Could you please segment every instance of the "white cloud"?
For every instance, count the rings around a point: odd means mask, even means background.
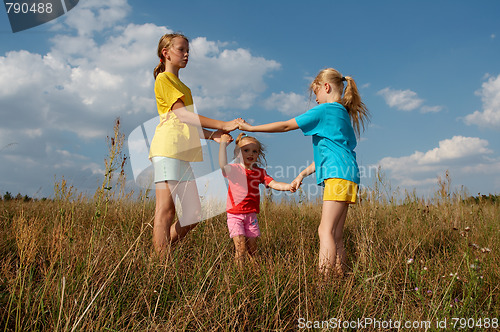
[[[441,111],[445,108],[442,106],[433,106],[423,105],[424,101],[423,99],[419,98],[416,92],[409,90],[398,90],[387,87],[377,92],[377,94],[382,96],[387,104],[391,107],[404,111],[412,111],[419,108],[421,113],[436,113]]]
[[[379,163],[384,169],[399,172],[423,172],[435,169],[436,166],[441,166],[446,162],[455,161],[472,156],[485,155],[493,152],[487,148],[489,142],[480,138],[472,137],[455,136],[439,142],[439,146],[426,152],[415,151],[412,155],[398,158],[390,157],[383,158]]]
[[[377,95],[382,95],[386,102],[390,107],[394,107],[399,110],[406,111],[411,111],[421,106],[424,100],[419,98],[415,92],[410,90],[396,90],[388,87],[378,91]]]
[[[92,36],[79,36],[61,35],[53,38],[53,48],[45,55],[24,51],[10,52],[0,58],[0,96],[2,100],[1,110],[6,120],[0,126],[12,127],[12,123],[23,127],[74,132],[84,139],[103,137],[115,117],[132,116],[143,121],[145,116],[150,118],[156,115],[156,105],[154,101],[152,71],[158,60],[154,55],[159,37],[170,30],[151,24],[140,25],[130,24],[123,27],[114,27],[115,34],[99,46]],[[191,87],[199,110],[208,115],[223,115],[225,110],[248,109],[265,89],[264,77],[272,71],[280,68],[280,64],[275,61],[253,56],[248,49],[224,49],[227,43],[212,42],[204,38],[197,38],[192,41],[193,54],[188,67],[181,72],[181,78]],[[30,98],[25,98],[28,90]]]
[[[397,109],[401,111],[412,111],[420,107],[420,113],[435,113],[440,112],[445,108],[442,106],[433,106],[423,105],[424,101],[423,99],[419,98],[416,92],[409,90],[397,90],[387,87],[377,92],[377,94],[383,97],[388,105]]]
[[[105,1],[97,0],[87,0],[79,2],[77,6],[66,14],[63,23],[58,23],[54,24],[53,30],[58,31],[68,29],[75,29],[80,36],[93,34],[94,33],[105,29],[114,27],[127,16],[131,9],[126,0],[109,0]]]
[[[488,77],[488,81],[484,82],[480,90],[476,91],[476,95],[480,96],[483,104],[483,111],[479,111],[477,110],[471,114],[467,115],[464,119],[465,123],[469,125],[475,125],[482,127],[497,129],[500,129],[500,74],[496,77]]]
[[[130,116],[131,122],[139,123],[155,115],[156,109],[153,94],[153,83],[152,70],[157,61],[153,51],[160,36],[168,31],[166,28],[148,24],[140,26],[131,24],[120,29],[116,28],[117,33],[99,46],[92,37],[61,35],[52,39],[54,47],[45,55],[37,54],[26,51],[9,52],[0,57],[0,97],[2,98],[0,110],[4,119],[0,127],[37,128],[41,128],[45,131],[51,130],[72,132],[84,138],[93,138],[104,137],[116,117]]]
[[[2,191],[9,191],[14,194],[19,192],[34,197],[45,197],[52,194],[54,180],[59,181],[63,175],[70,185],[77,185],[79,192],[93,192],[102,180],[103,171],[96,173],[91,167],[96,164],[83,152],[70,152],[67,147],[74,151],[81,150],[76,147],[79,141],[75,142],[74,137],[67,137],[63,140],[58,136],[51,133],[45,132],[39,137],[22,136],[27,131],[10,130],[2,129],[0,137],[0,144],[3,148],[0,157],[0,174],[2,174],[0,185]],[[9,145],[3,144],[5,142],[13,142]]]
[[[221,114],[221,109],[248,109],[256,100],[266,87],[264,79],[271,72],[277,70],[282,66],[277,62],[260,57],[253,56],[249,50],[240,48],[234,49],[227,49],[228,43],[210,41],[203,37],[192,39],[190,47],[191,51],[188,67],[181,73],[183,81],[191,88],[198,110],[215,114]]]
[[[131,9],[125,0],[113,0],[104,2],[97,0],[89,0],[81,3],[51,27],[55,34],[49,41],[51,50],[42,55],[25,50],[8,52],[0,56],[0,149],[0,174],[13,174],[4,178],[0,184],[4,188],[29,181],[34,186],[25,190],[37,190],[36,184],[53,178],[56,167],[58,174],[65,174],[84,179],[87,184],[95,181],[100,169],[91,157],[80,158],[88,153],[95,155],[97,150],[105,148],[104,138],[109,135],[115,118],[122,117],[122,132],[129,133],[133,128],[157,115],[153,89],[153,69],[157,64],[156,49],[160,36],[172,30],[153,24],[119,24]],[[230,43],[210,41],[205,38],[194,38],[191,43],[191,54],[189,66],[180,72],[181,78],[191,87],[200,110],[209,116],[251,107],[266,88],[265,77],[281,67],[278,62],[255,56],[248,49],[232,48]],[[36,175],[23,178],[24,173]],[[68,151],[79,151],[69,155]],[[94,151],[89,152],[89,144]]]
[[[446,139],[439,142],[438,147],[432,149],[425,152],[417,151],[410,155],[401,157],[386,157],[377,162],[383,171],[388,173],[390,178],[395,181],[397,186],[408,188],[426,188],[430,190],[429,185],[437,183],[437,176],[444,173],[445,170],[449,170],[455,177],[456,183],[460,184],[468,181],[487,171],[492,174],[497,171],[500,161],[491,158],[488,156],[494,152],[488,148],[488,141],[475,137],[454,136],[450,139]]]
[[[273,92],[269,98],[264,101],[264,107],[269,110],[277,110],[282,113],[287,115],[292,116],[303,113],[310,108],[310,101],[302,95],[294,93],[286,93],[282,91],[278,94]]]
[[[494,160],[489,160],[486,162],[482,162],[468,166],[464,167],[464,171],[468,173],[483,174],[487,174],[498,175],[498,171],[500,168],[500,160],[496,160],[492,159]]]
[[[444,140],[439,142],[439,146],[425,153],[420,161],[421,164],[436,164],[444,161],[453,160],[457,160],[461,158],[478,155],[489,154],[493,152],[487,148],[489,142],[480,138],[472,137],[454,136],[453,138]]]
[[[53,60],[50,56],[43,56],[22,50],[23,51],[12,51],[7,53],[4,57],[0,56],[0,97],[7,98],[18,93],[25,97],[26,92],[31,95],[41,89],[46,91],[48,81],[51,86],[57,81],[57,75],[53,72],[57,70],[63,71],[70,67],[60,68]]]

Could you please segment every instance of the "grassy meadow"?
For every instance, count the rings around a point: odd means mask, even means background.
[[[118,174],[124,160],[119,151],[120,136],[110,140],[111,152],[106,161],[107,172],[101,188],[97,189],[94,197],[83,197],[63,180],[55,184],[54,198],[46,200],[0,200],[0,328],[4,331],[282,331],[302,329],[327,330],[339,325],[347,330],[397,330],[396,322],[412,322],[414,330],[440,330],[437,325],[445,320],[447,329],[454,330],[464,323],[476,330],[494,330],[500,316],[500,222],[499,200],[480,197],[474,201],[449,192],[449,178],[441,180],[434,200],[429,202],[410,194],[397,201],[384,193],[382,179],[362,201],[350,208],[345,229],[345,237],[350,273],[343,277],[325,282],[317,273],[318,227],[321,211],[321,202],[300,201],[300,194],[295,201],[273,201],[272,196],[263,197],[259,219],[262,235],[258,242],[259,250],[257,262],[239,269],[233,264],[234,247],[228,233],[224,214],[199,224],[175,249],[169,260],[158,260],[152,253],[152,225],[154,213],[154,197],[148,190],[133,197],[119,189],[122,178]],[[367,323],[366,319],[378,320],[378,325],[353,325],[353,321]]]

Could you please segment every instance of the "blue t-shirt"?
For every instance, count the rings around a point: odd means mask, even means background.
[[[321,104],[296,117],[295,119],[299,127],[306,136],[312,136],[315,167],[317,182],[318,185],[323,185],[324,180],[331,178],[338,178],[347,180],[360,184],[359,171],[354,150],[357,144],[355,135],[348,112],[341,104],[335,102]]]

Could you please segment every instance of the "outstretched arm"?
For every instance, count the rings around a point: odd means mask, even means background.
[[[292,189],[292,187],[290,183],[286,183],[273,180],[267,185],[271,188],[275,190],[282,191],[291,191]]]
[[[239,124],[239,129],[244,131],[255,132],[285,132],[298,129],[299,127],[294,117],[290,120],[271,123],[261,125],[253,126],[249,124],[243,120],[237,120]]]
[[[196,126],[200,126],[206,128],[216,129],[228,132],[235,130],[238,126],[239,121],[245,121],[241,119],[237,119],[230,121],[225,121],[217,120],[202,116],[203,115],[196,114],[187,110],[182,100],[178,99],[172,107],[172,110],[181,122]]]
[[[300,187],[304,178],[315,172],[315,164],[313,161],[307,168],[300,172],[298,176],[291,182],[291,191],[294,192]]]

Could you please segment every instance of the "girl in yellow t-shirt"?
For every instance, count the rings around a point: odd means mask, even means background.
[[[193,101],[190,89],[179,80],[179,70],[187,66],[189,54],[189,41],[183,34],[165,34],[159,41],[157,54],[160,60],[159,65],[154,69],[155,85],[155,93],[160,120],[151,143],[149,156],[153,163],[156,200],[156,205],[153,232],[153,241],[156,252],[161,255],[167,254],[171,244],[185,236],[196,224],[199,220],[201,209],[200,201],[193,172],[189,162],[202,161],[202,153],[200,138],[211,139],[219,142],[222,134],[232,131],[238,127],[237,119],[226,122],[208,118],[195,113],[193,107]],[[176,196],[181,200],[182,216],[179,221],[173,224],[176,212],[174,202]],[[204,128],[216,129],[216,131],[209,131]]]

